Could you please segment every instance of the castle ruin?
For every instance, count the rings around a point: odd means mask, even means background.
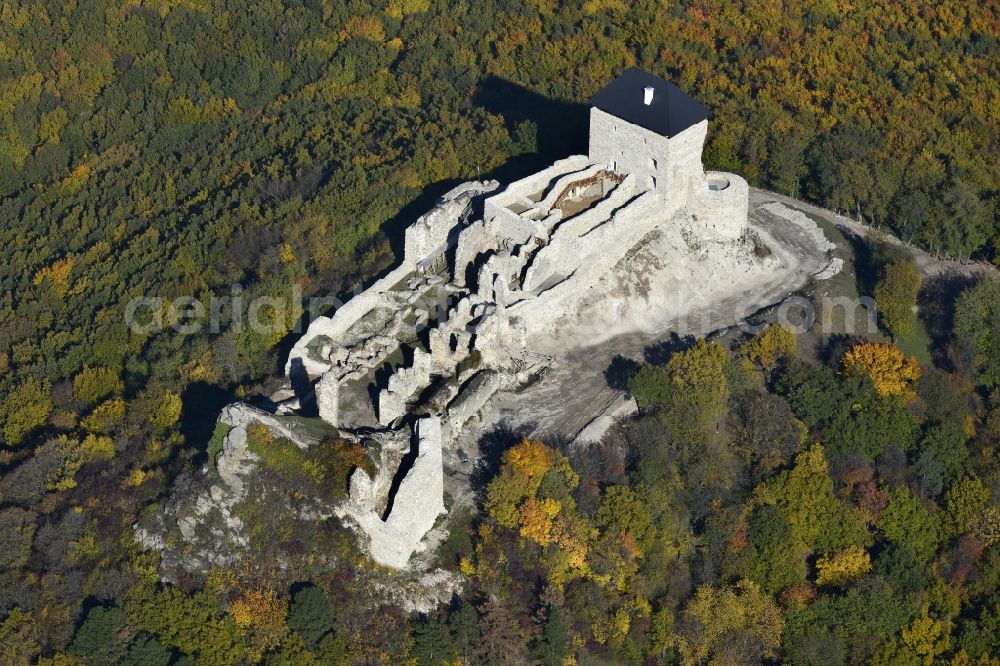
[[[320,417],[339,429],[363,436],[377,431],[410,432],[420,454],[411,470],[382,470],[375,481],[359,469],[352,480],[350,499],[340,511],[368,536],[372,558],[387,566],[402,568],[442,509],[441,450],[497,392],[525,382],[552,362],[551,356],[535,351],[534,343],[550,335],[561,317],[575,308],[622,259],[661,223],[683,217],[701,241],[737,243],[747,226],[748,186],[737,174],[705,172],[700,159],[708,125],[708,110],[670,82],[631,68],[592,98],[588,155],[575,155],[500,189],[496,182],[469,182],[445,194],[434,208],[405,231],[404,255],[398,267],[328,317],[318,317],[292,349],[285,369],[291,379],[310,383]],[[392,472],[406,474],[392,498],[387,498]],[[290,412],[302,407],[298,398],[284,406]],[[380,513],[391,499],[393,508],[387,516]]]
[[[445,533],[437,527],[449,507],[474,502],[469,479],[481,452],[479,439],[498,427],[571,437],[577,446],[599,440],[612,423],[635,410],[634,400],[609,386],[604,374],[614,356],[637,351],[630,343],[658,343],[673,333],[703,335],[741,320],[756,310],[782,300],[808,280],[830,278],[842,265],[813,219],[770,200],[735,174],[703,171],[701,157],[708,126],[708,110],[669,82],[631,68],[592,98],[588,154],[569,157],[502,188],[495,182],[468,182],[450,191],[406,230],[400,264],[328,316],[317,317],[292,348],[285,369],[288,381],[262,410],[240,403],[225,408],[219,426],[226,434],[218,461],[135,530],[140,543],[163,553],[163,576],[239,561],[248,548],[245,528],[234,507],[244,500],[258,460],[246,446],[247,426],[254,421],[305,449],[316,444],[320,431],[362,441],[376,466],[373,474],[358,467],[350,479],[349,498],[333,506],[326,498],[311,498],[308,514],[320,520],[335,515],[357,530],[372,560],[393,570],[418,570],[429,565],[434,543]],[[696,327],[684,324],[687,317],[702,323]]]

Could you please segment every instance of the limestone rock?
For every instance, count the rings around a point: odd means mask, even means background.
[[[337,426],[339,422],[339,386],[340,382],[336,376],[331,372],[327,372],[321,378],[314,387],[317,406],[320,418],[333,426]]]

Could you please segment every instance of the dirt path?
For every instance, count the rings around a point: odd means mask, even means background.
[[[895,246],[905,248],[911,255],[918,269],[925,278],[945,274],[974,277],[986,274],[1000,274],[996,266],[983,262],[960,262],[937,258],[925,251],[908,244],[896,237],[884,232],[880,232],[882,237],[889,243]],[[822,218],[828,221],[844,231],[865,239],[874,231],[871,227],[829,210],[799,200],[789,196],[754,188],[750,188],[750,204],[751,208],[770,201],[777,201],[785,205]]]

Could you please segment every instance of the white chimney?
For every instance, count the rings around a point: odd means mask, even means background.
[[[653,99],[654,93],[654,89],[651,85],[644,88],[644,105],[651,105]]]

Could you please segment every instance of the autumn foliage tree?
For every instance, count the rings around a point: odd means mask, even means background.
[[[883,396],[913,396],[913,383],[919,379],[921,372],[919,364],[914,357],[907,358],[901,350],[891,343],[885,342],[865,342],[856,345],[845,353],[842,362],[844,373],[848,375],[865,374],[871,378],[878,393]]]
[[[844,550],[828,556],[822,556],[818,558],[816,564],[817,572],[816,585],[821,586],[829,585],[834,586],[841,585],[866,573],[871,570],[871,559],[867,552],[859,546],[853,545]]]
[[[576,511],[576,503],[570,493],[579,483],[579,478],[566,457],[538,441],[526,439],[503,454],[501,472],[489,485],[487,491],[486,509],[490,517],[501,527],[517,530],[518,534],[544,548],[549,579],[553,585],[560,586],[570,577],[590,574],[586,559],[595,533],[588,521]]]
[[[776,655],[780,643],[784,620],[780,609],[771,597],[762,593],[754,583],[742,580],[734,587],[714,587],[706,585],[699,587],[694,596],[684,608],[676,644],[683,664],[687,666],[704,663],[745,663],[756,655],[767,658]]]
[[[772,370],[778,362],[793,355],[796,348],[796,336],[792,330],[782,325],[771,325],[742,344],[739,352],[750,361],[757,364],[766,371]]]

